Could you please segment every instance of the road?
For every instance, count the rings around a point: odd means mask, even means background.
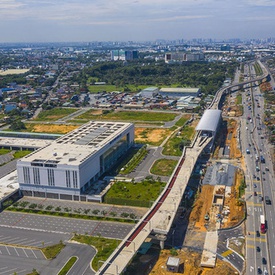
[[[5,211],[0,214],[0,227],[24,229],[34,230],[42,232],[54,233],[59,233],[63,234],[75,232],[79,234],[87,234],[95,236],[100,235],[104,237],[111,238],[123,239],[130,231],[133,228],[134,224],[121,223],[115,222],[106,222],[102,221],[88,220],[69,218],[51,216],[32,214],[26,214],[14,212],[9,212]]]
[[[0,248],[0,274],[3,275],[13,274],[15,272],[23,275],[31,272],[33,268],[37,269],[41,275],[57,274],[58,272],[71,256],[77,256],[78,260],[69,274],[81,274],[83,275],[94,274],[89,265],[96,252],[92,247],[85,245],[71,243],[72,232],[97,236],[99,235],[111,238],[123,239],[134,226],[131,224],[93,221],[55,217],[34,214],[36,215],[3,211],[0,215]],[[65,249],[59,254],[57,258],[51,261],[45,260],[41,253],[38,249],[43,247],[53,245],[61,241],[66,244]]]
[[[260,234],[260,215],[265,215],[267,222],[270,218],[265,212],[264,195],[267,194],[267,186],[270,185],[269,174],[263,174],[266,166],[271,166],[268,153],[265,149],[267,146],[265,138],[262,138],[264,134],[262,119],[263,117],[264,107],[263,99],[258,88],[253,88],[248,85],[246,85],[243,97],[244,114],[241,123],[241,144],[242,152],[245,156],[246,166],[245,176],[247,185],[246,192],[247,213],[248,215],[246,224],[247,232],[246,241],[247,257],[247,267],[246,274],[260,274],[269,269],[270,265],[269,256],[270,252],[267,243],[267,234]],[[253,66],[245,66],[245,73],[249,76],[255,74]],[[259,159],[260,155],[264,156],[266,160],[266,164],[262,165]],[[267,264],[265,264],[265,259],[267,260]]]

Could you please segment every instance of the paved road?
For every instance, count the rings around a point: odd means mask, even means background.
[[[247,251],[246,255],[247,263],[247,267],[246,274],[258,274],[257,268],[260,268],[262,272],[269,267],[269,260],[268,265],[264,264],[262,260],[264,258],[268,260],[269,256],[269,251],[265,234],[261,234],[257,237],[257,231],[260,232],[260,215],[265,215],[265,203],[258,197],[264,195],[264,187],[267,185],[262,173],[264,169],[261,164],[257,159],[259,156],[267,153],[265,149],[266,145],[264,145],[265,141],[261,137],[263,133],[263,127],[262,120],[264,109],[262,108],[264,103],[259,91],[258,88],[247,88],[245,91],[246,95],[243,99],[244,107],[244,118],[242,122],[241,137],[243,154],[245,155],[247,168],[246,173],[246,181],[247,183],[246,196],[248,215],[246,224],[247,230],[246,245]],[[250,149],[250,155],[245,152],[246,148]],[[246,119],[249,115],[253,119],[249,121]],[[252,73],[255,68],[251,68]],[[257,172],[256,167],[260,167],[259,168]],[[260,107],[257,107],[259,102]]]
[[[0,221],[1,227],[7,227],[23,229],[33,229],[37,231],[43,232],[56,233],[70,233],[75,232],[79,234],[87,234],[95,236],[100,235],[104,237],[111,238],[123,239],[130,231],[134,225],[130,224],[122,223],[97,221],[80,219],[67,218],[33,214],[29,214],[5,211],[0,214]]]
[[[227,260],[241,273],[243,271],[244,267],[244,259],[238,254],[234,251],[229,249],[228,246],[228,241],[231,239],[239,238],[243,238],[243,230],[242,226],[239,226],[239,227],[231,229],[223,230],[219,231],[219,238],[217,250],[218,256],[219,257],[223,259],[225,258]]]
[[[0,166],[0,178],[1,178],[7,175],[16,169],[17,160],[13,160],[9,162],[2,166]]]
[[[24,275],[32,272],[34,268],[42,275],[57,274],[64,265],[72,256],[76,256],[78,260],[68,275],[80,275],[91,275],[95,274],[90,267],[90,263],[92,259],[96,253],[96,250],[90,246],[86,245],[70,243],[66,243],[66,246],[56,258],[52,260],[46,260],[43,254],[38,250],[8,246],[0,246],[0,275],[9,275],[13,274]]]

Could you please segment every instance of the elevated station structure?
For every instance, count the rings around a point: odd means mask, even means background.
[[[148,236],[153,233],[159,241],[162,247],[173,222],[187,185],[197,159],[204,149],[213,138],[214,137],[203,137],[205,142],[201,143],[201,137],[198,135],[192,147],[185,148],[182,156],[180,160],[164,190],[149,210],[130,233],[126,237],[99,270],[96,274],[100,275],[115,274],[120,274],[124,270],[128,263]]]

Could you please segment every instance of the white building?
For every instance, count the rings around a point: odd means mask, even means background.
[[[132,145],[134,141],[134,125],[131,123],[95,121],[90,122],[71,132],[59,138],[51,143],[19,160],[17,163],[18,181],[23,195],[61,199],[74,200],[86,200],[85,193],[101,175],[114,165],[117,161]]]

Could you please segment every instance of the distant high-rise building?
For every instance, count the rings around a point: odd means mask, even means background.
[[[220,47],[221,51],[230,51],[230,49],[231,49],[229,44],[225,44],[221,45],[221,49]]]
[[[166,53],[165,56],[165,62],[168,63],[178,62],[189,61],[203,61],[204,59],[204,54],[202,53],[188,53],[179,52],[175,53]]]
[[[126,50],[127,51],[121,50],[112,50],[111,53],[111,59],[115,61],[117,60],[121,60],[125,61],[126,59],[126,61],[133,60],[138,58],[138,51],[134,51]]]

